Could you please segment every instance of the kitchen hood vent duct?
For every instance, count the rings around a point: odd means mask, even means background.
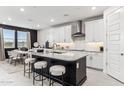
[[[85,34],[82,30],[82,21],[80,21],[82,20],[78,21],[74,23],[72,23],[72,36],[75,37],[84,37],[85,35]]]

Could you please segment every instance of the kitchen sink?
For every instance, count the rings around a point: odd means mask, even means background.
[[[51,51],[51,53],[62,54],[67,52],[59,51]]]

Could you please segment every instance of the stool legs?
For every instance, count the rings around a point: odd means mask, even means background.
[[[41,78],[42,84],[43,87],[43,76],[42,74],[42,80]],[[43,67],[41,69],[41,73],[43,74]],[[40,74],[40,76],[41,76],[41,75]]]
[[[16,66],[16,61],[15,59],[14,65]]]
[[[24,63],[24,77],[25,75],[25,61]]]
[[[28,67],[28,71],[26,69],[26,63],[24,63],[24,77],[26,72],[27,74],[28,72],[28,77],[30,78],[31,68],[31,63],[29,61]]]
[[[63,71],[62,74],[62,84],[64,87],[64,82]]]
[[[49,73],[49,86],[51,86],[51,73]]]
[[[51,73],[49,73],[49,86],[53,86],[53,82],[54,83],[52,79],[51,81]]]
[[[40,70],[39,76],[39,80],[36,81],[41,81],[42,83],[42,87],[43,85],[43,79],[44,81],[43,77],[42,73],[43,75],[43,66]],[[35,75],[36,71],[35,67],[33,73],[33,85],[35,85],[35,82],[37,75]]]
[[[33,75],[33,85],[35,85],[35,70],[34,68]]]
[[[29,73],[29,77],[30,79],[31,67],[31,63],[29,61],[29,71],[28,75]]]
[[[51,72],[49,75],[50,78],[49,82],[49,86],[53,86],[54,82],[55,81],[51,80]],[[62,71],[62,76],[61,75],[62,83],[63,87],[64,85],[64,76],[63,75],[64,75]]]

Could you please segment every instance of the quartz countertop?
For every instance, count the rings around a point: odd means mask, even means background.
[[[94,50],[90,51],[92,50],[79,49],[73,49],[61,50],[57,50],[57,49],[54,51],[72,51],[85,52],[98,53],[103,53],[103,51],[96,51]],[[39,49],[43,49],[52,51],[51,50],[53,49],[40,48],[33,48],[35,49],[30,49],[30,51],[37,51]]]
[[[93,51],[87,50],[83,50],[77,49],[79,50],[75,49],[71,49],[68,51],[76,51],[85,52],[98,53],[103,53],[103,51]]]
[[[67,61],[75,61],[87,56],[88,56],[88,53],[84,53],[79,51],[62,51],[58,50],[60,51],[54,50],[56,52],[60,52],[58,53],[53,53],[53,50],[49,49],[47,49],[43,52],[32,52],[32,56],[33,55],[44,57],[55,59]],[[46,50],[47,50],[47,51],[46,52]]]

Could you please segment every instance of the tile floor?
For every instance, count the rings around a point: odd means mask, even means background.
[[[16,67],[14,65],[10,64],[9,64],[6,62],[0,62],[0,86],[30,86],[34,85],[32,83],[32,79],[27,78],[29,77],[24,77],[23,74],[23,65],[18,64]],[[87,78],[86,82],[81,86],[123,86],[124,84],[121,83],[107,75],[100,71],[98,71],[91,69],[87,69]],[[48,85],[48,81],[46,80],[44,83],[44,85]],[[36,82],[36,85],[40,85],[40,83],[38,82]],[[58,84],[54,84],[58,86],[60,85]]]

